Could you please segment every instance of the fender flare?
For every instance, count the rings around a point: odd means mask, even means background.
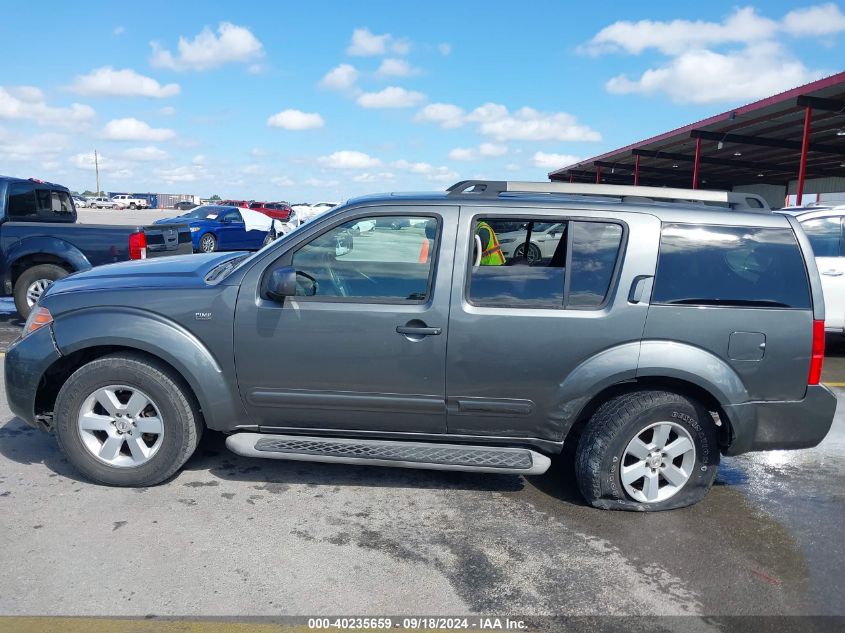
[[[55,257],[64,261],[76,272],[90,270],[92,266],[86,256],[75,246],[61,239],[47,236],[34,236],[24,238],[11,245],[6,254],[6,269],[4,273],[4,281],[10,285],[12,280],[12,270],[15,264],[23,258],[41,253]]]
[[[53,326],[56,345],[63,356],[92,347],[113,346],[138,350],[159,358],[173,367],[188,384],[199,402],[207,427],[215,430],[229,428],[239,420],[247,420],[248,416],[242,405],[236,384],[230,384],[218,361],[199,339],[183,327],[159,315],[129,307],[98,307],[78,310],[58,316]]]

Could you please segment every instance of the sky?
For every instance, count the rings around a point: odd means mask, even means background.
[[[93,152],[100,156],[101,186],[105,191],[175,193],[264,200],[335,201],[370,192],[440,190],[463,178],[545,180],[548,171],[843,70],[845,55],[845,6],[827,2],[582,2],[488,1],[357,2],[162,2],[136,2],[60,2],[6,3],[0,27],[0,173],[59,182],[77,191],[95,188]]]

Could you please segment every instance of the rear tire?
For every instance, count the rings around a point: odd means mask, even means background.
[[[130,203],[129,207],[130,208],[128,209],[135,210],[137,209],[137,205],[133,202],[134,203]]]
[[[64,278],[69,274],[67,270],[57,264],[40,264],[27,269],[21,273],[16,281],[13,292],[16,309],[22,318],[27,319],[37,300],[55,280]]]
[[[575,467],[579,489],[588,503],[598,508],[619,510],[656,511],[684,507],[698,502],[707,494],[717,474],[720,457],[717,430],[708,411],[695,401],[672,392],[652,390],[622,394],[602,404],[592,416],[578,443]]]
[[[143,355],[126,353],[107,356],[90,362],[73,373],[60,390],[55,405],[55,429],[59,445],[69,462],[91,481],[112,486],[146,487],[158,484],[172,476],[193,454],[201,436],[203,427],[192,396],[181,379],[165,366]],[[91,410],[92,397],[103,391],[116,392],[115,385],[129,393],[139,392],[149,399],[149,409],[159,421],[161,438],[139,431],[140,426],[127,434],[117,433],[115,423],[129,415],[115,416],[102,409],[91,417],[103,420],[108,431],[83,431],[85,411]],[[152,454],[132,465],[135,454],[130,444],[134,437],[142,437]],[[122,442],[115,458],[104,458],[105,444],[111,436]],[[99,458],[96,453],[99,441],[103,442]],[[138,414],[135,421],[152,419]]]

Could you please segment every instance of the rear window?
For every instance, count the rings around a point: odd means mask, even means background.
[[[652,302],[661,304],[810,309],[811,303],[808,279],[803,258],[794,233],[789,229],[781,229],[681,224],[663,224],[660,251]]]

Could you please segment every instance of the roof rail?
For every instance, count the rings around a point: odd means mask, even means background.
[[[457,183],[447,189],[448,195],[477,195],[483,197],[497,197],[504,193],[560,194],[579,196],[595,196],[619,198],[622,202],[636,202],[663,201],[713,203],[747,211],[768,212],[770,207],[763,197],[757,194],[736,192],[690,189],[619,185],[550,182],[464,180]]]

